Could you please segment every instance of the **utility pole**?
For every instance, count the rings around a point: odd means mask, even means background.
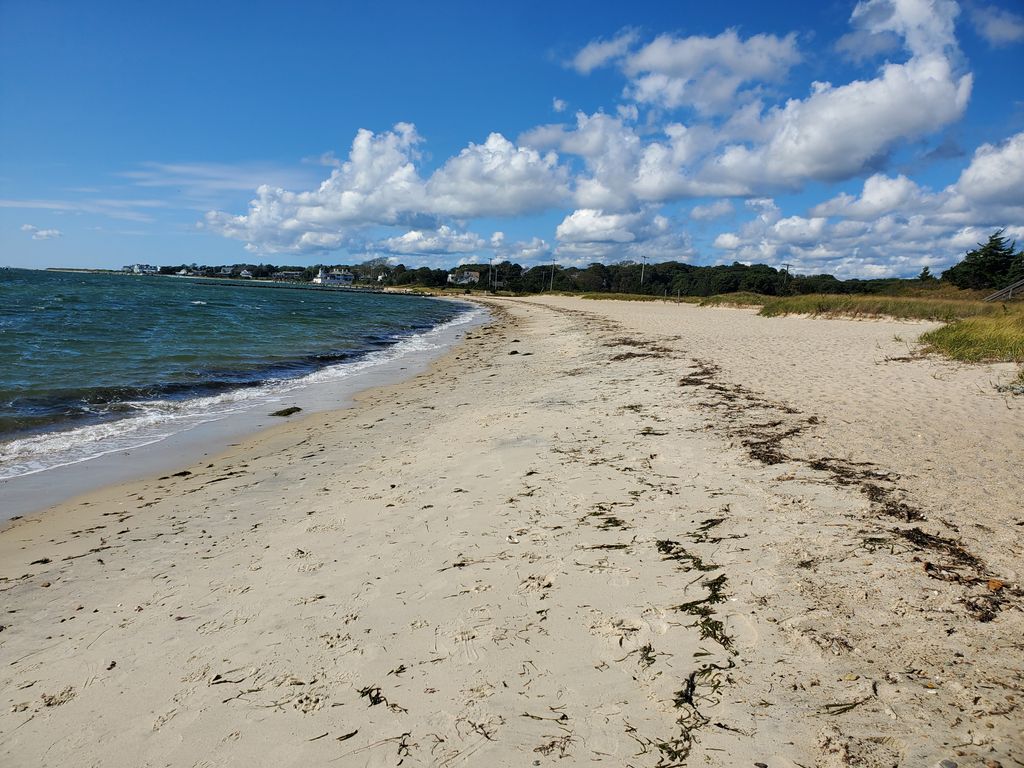
[[[553,281],[555,272],[555,268],[556,264],[553,262],[551,270],[550,278],[549,283],[549,291],[553,291]]]
[[[645,254],[642,258],[642,263],[640,281],[641,293],[644,279],[644,275],[647,258]]]

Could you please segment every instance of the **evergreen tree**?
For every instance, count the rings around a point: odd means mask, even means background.
[[[990,235],[988,242],[967,253],[964,260],[944,272],[941,279],[960,288],[975,289],[997,289],[1012,283],[1011,275],[1022,271],[1022,254],[1014,253],[1015,244],[1002,235],[1004,230],[1000,229]]]

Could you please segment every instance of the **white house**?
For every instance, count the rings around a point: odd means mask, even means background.
[[[240,278],[247,279],[252,279],[253,275],[251,271],[247,269],[243,269],[240,274]]]
[[[447,280],[448,284],[461,285],[477,284],[480,279],[480,273],[476,271],[460,271],[447,274]]]
[[[349,286],[353,283],[355,278],[354,274],[346,270],[333,270],[328,273],[321,267],[312,281],[315,284],[322,285]]]

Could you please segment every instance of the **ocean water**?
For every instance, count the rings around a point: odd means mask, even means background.
[[[366,293],[342,290],[321,291],[220,283],[212,285],[182,278],[9,270],[0,270],[0,481],[156,442],[179,432],[250,409],[270,405],[306,385],[343,378],[401,356],[437,346],[442,330],[475,319],[481,312],[463,304],[423,297]]]

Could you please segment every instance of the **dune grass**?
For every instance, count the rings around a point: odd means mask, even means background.
[[[929,350],[937,351],[951,358],[970,362],[993,361],[1024,363],[1024,307],[1019,306],[1011,310],[1004,310],[1003,315],[972,317],[957,320],[922,335],[921,340]]]
[[[831,295],[811,294],[767,299],[761,311],[762,315],[769,317],[790,314],[798,314],[855,317],[889,317],[903,319],[937,320],[949,322],[962,318],[978,316],[998,316],[1006,312],[1002,304],[988,303],[973,299],[867,295]]]
[[[702,302],[701,297],[691,296],[683,296],[679,297],[673,296],[642,294],[618,293],[603,293],[596,292],[580,294],[570,293],[561,294],[592,300],[640,301],[663,301],[677,303],[682,303],[697,304]]]
[[[772,297],[749,292],[737,292],[735,293],[721,294],[703,298],[700,302],[700,306],[730,306],[737,307],[762,306],[772,299]]]

